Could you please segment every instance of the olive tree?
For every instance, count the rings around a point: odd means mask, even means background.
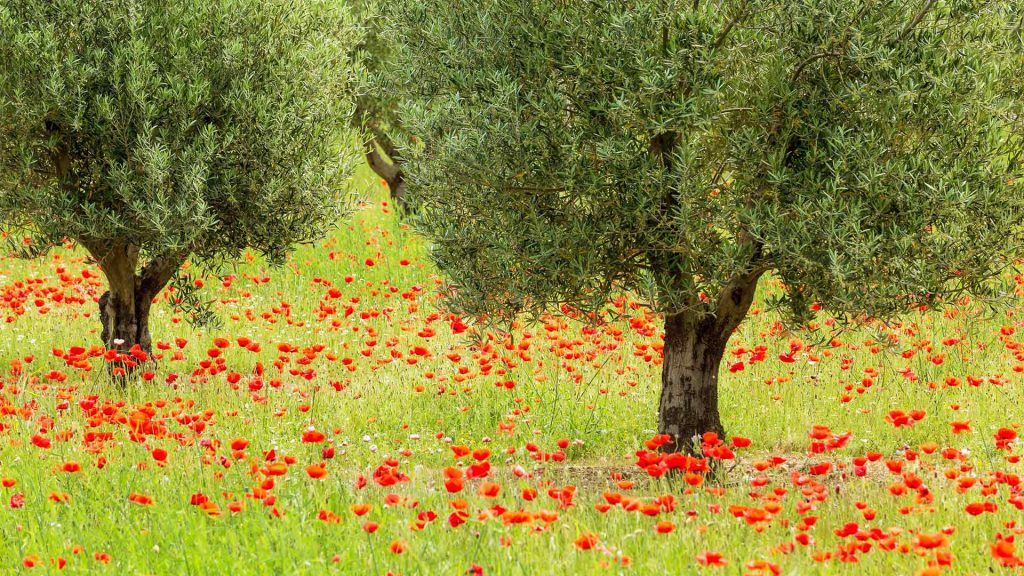
[[[468,313],[500,318],[567,305],[583,311],[600,311],[617,291],[638,292],[665,315],[659,429],[683,448],[704,431],[724,433],[718,407],[718,371],[729,339],[749,311],[760,278],[775,273],[785,286],[779,304],[803,319],[814,302],[847,320],[891,317],[914,307],[937,305],[963,293],[994,294],[1009,252],[1020,249],[1021,190],[1011,185],[1021,169],[1020,97],[1006,91],[1007,82],[1020,82],[1020,14],[1014,4],[990,1],[759,0],[396,0],[389,27],[397,50],[394,63],[405,129],[420,139],[403,149],[411,197],[422,212],[421,229],[433,240],[433,258],[452,279],[451,304]]]
[[[349,206],[344,183],[358,158],[352,153],[350,123],[359,82],[353,55],[362,30],[345,6],[329,0],[182,0],[170,3],[154,0],[6,0],[0,4],[0,224],[7,230],[30,234],[36,247],[46,248],[67,237],[85,249],[100,266],[110,288],[101,300],[104,340],[109,349],[150,351],[149,319],[150,304],[187,259],[215,263],[233,259],[250,247],[280,261],[291,245],[319,237]]]

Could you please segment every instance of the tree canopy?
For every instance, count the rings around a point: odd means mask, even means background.
[[[913,2],[827,0],[771,1],[507,0],[395,1],[395,86],[403,92],[402,123],[420,142],[406,142],[407,178],[438,265],[453,279],[452,303],[464,312],[503,316],[546,310],[564,302],[583,310],[600,310],[617,290],[636,290],[667,315],[661,429],[677,438],[708,430],[719,431],[715,375],[726,340],[748,310],[759,277],[774,272],[785,285],[783,300],[801,317],[813,302],[838,313],[885,317],[961,295],[991,293],[1012,252],[1020,253],[1022,195],[1013,185],[1021,171],[1021,99],[1006,87],[1018,84],[1022,49],[1019,8],[1001,2],[925,0]],[[692,418],[665,413],[673,402]]]
[[[318,237],[342,215],[348,203],[344,185],[357,159],[348,129],[358,86],[354,47],[362,35],[358,23],[344,4],[329,0],[185,0],[179,1],[13,0],[0,4],[0,222],[6,230],[29,234],[40,249],[70,237],[98,260],[112,287],[105,310],[111,318],[109,339],[149,346],[143,309],[187,258],[216,262],[237,257],[249,247],[279,261],[291,245]]]

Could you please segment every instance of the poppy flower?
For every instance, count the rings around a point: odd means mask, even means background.
[[[948,539],[942,534],[933,534],[919,533],[915,539],[915,546],[925,549],[941,548],[948,545]]]
[[[485,498],[496,498],[499,493],[501,488],[498,484],[491,482],[484,482],[479,486],[478,493],[479,495]]]
[[[673,522],[669,521],[659,521],[655,526],[655,531],[659,534],[669,534],[675,531],[676,526]]]
[[[318,513],[318,519],[327,523],[332,524],[337,524],[341,523],[341,518],[336,514],[328,510],[322,509]]]
[[[704,551],[697,555],[696,560],[697,563],[702,566],[721,567],[726,566],[728,562],[721,553],[710,551]]]
[[[326,435],[323,433],[312,429],[305,431],[302,435],[302,442],[307,443],[318,443],[322,442],[326,439]]]
[[[155,504],[152,498],[146,495],[139,493],[134,492],[128,495],[128,500],[137,504],[148,506]]]
[[[323,462],[319,464],[313,464],[306,467],[305,468],[306,473],[312,478],[317,479],[323,478],[327,475],[327,471]]]
[[[599,540],[598,536],[591,532],[584,532],[574,542],[575,547],[580,550],[591,550],[598,544]]]

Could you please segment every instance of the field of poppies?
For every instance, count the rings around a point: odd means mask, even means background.
[[[157,361],[122,388],[108,379],[95,302],[105,289],[98,269],[70,246],[39,261],[0,258],[0,573],[145,574],[854,574],[1024,574],[1024,465],[1020,461],[1024,397],[1024,308],[991,310],[967,300],[949,303],[945,310],[847,331],[823,315],[808,331],[792,332],[760,302],[732,340],[722,378],[722,410],[729,438],[705,437],[706,461],[660,452],[655,429],[660,356],[660,320],[626,295],[609,303],[606,322],[596,327],[575,321],[571,310],[503,332],[478,332],[473,321],[447,314],[438,306],[440,279],[431,269],[424,242],[401,223],[368,176],[369,202],[328,240],[299,250],[284,268],[270,268],[256,255],[217,276],[190,271],[222,323],[218,328],[192,328],[164,291],[153,314]],[[774,279],[766,278],[760,292],[772,292]]]

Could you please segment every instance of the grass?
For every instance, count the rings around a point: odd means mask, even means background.
[[[86,574],[463,574],[477,566],[486,574],[650,574],[675,573],[894,574],[932,569],[951,574],[1021,573],[993,556],[992,545],[1024,527],[1015,504],[1018,440],[1002,451],[993,437],[1001,428],[1017,432],[1024,415],[1017,330],[1021,328],[1016,308],[984,316],[966,301],[886,327],[873,325],[830,341],[824,315],[818,333],[790,334],[768,310],[751,315],[731,341],[729,363],[744,360],[743,371],[722,370],[721,408],[728,433],[752,440],[714,481],[693,489],[679,476],[652,478],[635,465],[635,454],[655,432],[659,376],[658,317],[625,305],[630,321],[591,329],[559,317],[515,328],[512,340],[494,336],[479,347],[437,308],[437,278],[426,257],[425,245],[385,208],[376,182],[365,176],[370,203],[326,241],[299,250],[284,269],[268,269],[257,257],[239,264],[226,282],[210,277],[204,290],[224,324],[219,330],[193,329],[163,301],[154,311],[154,338],[169,345],[151,379],[120,389],[108,383],[98,358],[89,371],[67,366],[65,352],[99,343],[95,300],[104,289],[97,271],[76,250],[60,249],[41,261],[0,260],[0,416],[0,573],[60,573]],[[454,458],[452,446],[489,449],[490,477],[465,481],[465,490],[451,495],[444,486],[446,468],[467,469],[474,457]],[[673,494],[677,506],[654,517],[617,506],[600,513],[605,494],[620,493],[649,505],[658,495]],[[843,448],[811,455],[809,433],[816,424],[852,436]],[[372,474],[389,459],[406,481],[380,487]],[[925,412],[913,425],[896,427],[886,419],[892,410]],[[730,505],[769,511],[764,521],[752,523],[730,514]],[[853,459],[873,451],[884,455],[857,477]],[[267,476],[269,450],[277,461],[294,459],[283,476]],[[725,566],[700,566],[698,556],[707,551],[723,554]],[[450,527],[454,499],[469,514],[464,525]],[[210,498],[219,516],[189,503],[198,492]],[[970,515],[968,503],[994,503],[996,511]],[[218,336],[231,342],[215,360],[208,354]],[[786,461],[762,473],[754,467],[773,455]],[[477,494],[483,481],[500,487],[496,499]],[[495,507],[530,512],[514,524]],[[314,480],[304,468],[322,462],[327,475]],[[310,427],[327,435],[323,442],[302,442]],[[528,444],[545,454],[564,453],[563,458],[533,459]],[[809,475],[813,464],[832,462],[827,475]],[[951,422],[970,421],[971,432],[954,434]],[[749,351],[765,346],[764,361],[749,363]],[[238,346],[240,336],[260,344],[258,353]],[[889,472],[886,461],[901,462],[907,477]],[[778,355],[800,346],[793,363],[783,363]],[[571,507],[556,497],[575,485]],[[130,501],[130,493],[152,498],[151,506]],[[590,532],[595,538],[590,550],[576,546]],[[372,505],[365,517],[352,513],[355,504]],[[158,423],[141,428],[142,408]],[[673,523],[671,534],[656,533],[660,521]],[[34,436],[51,440],[49,449],[32,444]],[[963,476],[980,480],[969,488],[958,487]],[[538,490],[536,500],[524,500],[523,489]],[[373,535],[363,529],[367,520],[380,525]],[[235,438],[249,442],[243,450],[231,449]],[[157,448],[168,452],[163,464],[153,457]],[[894,496],[892,484],[912,487]]]

